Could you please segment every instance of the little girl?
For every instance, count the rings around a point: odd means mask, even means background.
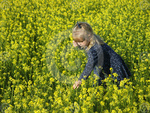
[[[79,87],[81,83],[81,79],[82,79],[86,80],[93,70],[94,70],[94,75],[95,73],[98,77],[98,85],[101,85],[101,80],[105,79],[111,72],[110,73],[110,68],[113,68],[112,73],[116,73],[118,74],[117,79],[119,81],[123,80],[125,78],[130,78],[128,77],[132,75],[121,57],[109,46],[103,41],[102,41],[98,35],[94,34],[92,29],[90,25],[88,23],[84,22],[77,22],[77,23],[73,29],[72,32],[73,40],[73,46],[81,49],[85,49],[85,50],[87,53],[88,57],[88,61],[86,64],[85,68],[82,73],[78,80],[78,81],[75,82],[73,86],[74,89]],[[113,75],[112,77],[114,77]]]

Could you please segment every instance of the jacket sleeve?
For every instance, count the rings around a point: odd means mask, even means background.
[[[88,56],[88,62],[87,62],[85,67],[81,75],[78,80],[84,79],[85,81],[91,73],[94,68],[96,64],[98,59],[97,52],[95,51],[91,51],[89,50],[88,54],[87,52]]]

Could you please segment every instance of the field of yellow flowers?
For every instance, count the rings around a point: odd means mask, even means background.
[[[146,113],[150,112],[150,0],[67,0],[0,0],[0,112],[5,113]],[[93,71],[87,81],[83,81],[80,87],[74,90],[72,86],[75,80],[77,80],[82,72],[87,61],[87,57],[84,51],[73,47],[72,41],[73,41],[71,33],[73,27],[77,21],[82,22],[88,22],[92,27],[95,33],[98,35],[121,56],[129,68],[132,74],[129,81],[126,79],[121,82],[118,89],[116,82],[114,84],[111,77],[113,73],[109,74],[107,79],[103,81],[107,84],[93,87]]]

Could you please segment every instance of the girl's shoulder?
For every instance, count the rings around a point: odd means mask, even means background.
[[[105,43],[102,45],[97,43],[96,43],[87,51],[90,52],[95,52],[93,51],[97,52],[101,50],[103,50],[103,46],[105,45]]]

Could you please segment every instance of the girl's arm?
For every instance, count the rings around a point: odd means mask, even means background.
[[[75,82],[73,86],[73,89],[78,88],[82,82],[81,79],[82,79],[86,80],[91,73],[96,63],[97,59],[96,58],[98,57],[95,57],[95,53],[93,51],[92,53],[88,53],[88,61],[83,72],[82,73],[79,79],[77,79],[79,80]]]
[[[88,56],[88,62],[87,62],[85,67],[81,75],[78,80],[84,79],[85,81],[91,73],[95,66],[98,61],[98,55],[96,51],[89,50],[88,54],[87,52]]]

